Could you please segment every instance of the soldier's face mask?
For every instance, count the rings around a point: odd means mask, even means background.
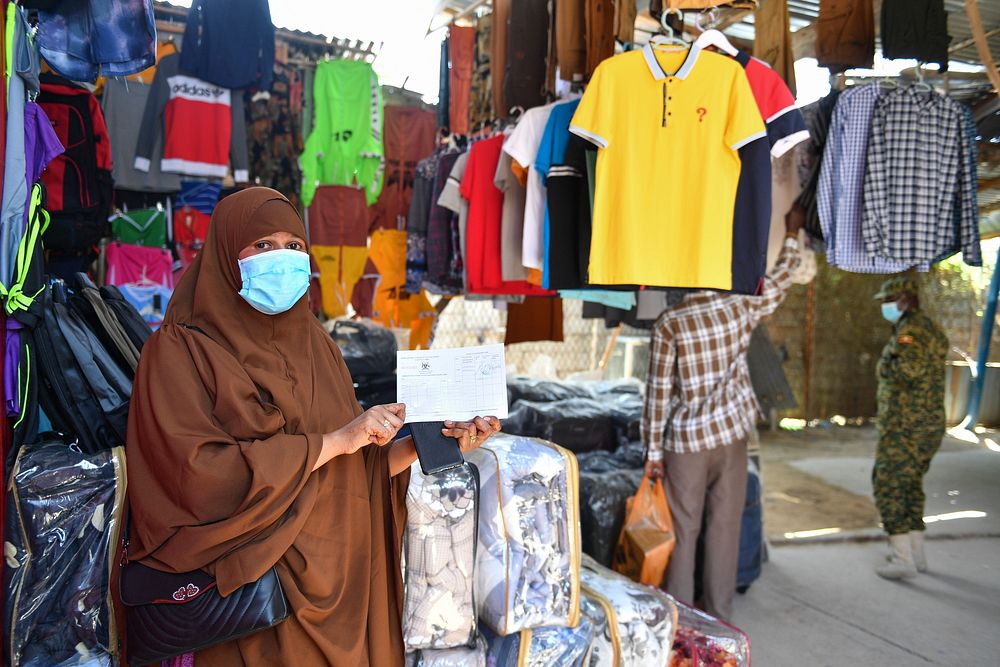
[[[902,316],[903,312],[900,308],[897,302],[893,301],[892,302],[882,303],[881,308],[882,315],[888,322],[895,324]]]

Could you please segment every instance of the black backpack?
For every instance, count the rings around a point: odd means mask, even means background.
[[[102,297],[96,286],[86,274],[79,273],[75,276],[78,289],[69,300],[71,307],[85,320],[104,346],[114,357],[131,381],[134,377],[140,352],[125,331],[117,316]]]
[[[39,404],[51,421],[55,429],[77,440],[81,450],[87,453],[93,453],[125,443],[131,381],[81,316],[67,305],[64,285],[47,286],[41,297],[43,318],[32,334],[31,354],[39,365]]]
[[[136,348],[140,352],[153,332],[151,328],[134,306],[125,299],[116,286],[103,286],[99,291],[102,298],[117,318],[125,333]]]

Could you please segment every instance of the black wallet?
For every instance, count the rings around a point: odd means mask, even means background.
[[[462,465],[465,461],[457,440],[440,433],[444,426],[443,422],[417,422],[408,424],[415,447],[422,472],[426,475],[438,473]]]

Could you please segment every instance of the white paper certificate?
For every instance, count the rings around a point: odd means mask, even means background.
[[[495,416],[502,419],[508,416],[505,355],[502,343],[475,347],[397,352],[397,401],[406,405],[406,422],[425,422],[451,420],[467,420],[477,416]]]

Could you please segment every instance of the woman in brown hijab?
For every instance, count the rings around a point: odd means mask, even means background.
[[[225,596],[276,566],[292,611],[291,617],[274,628],[197,653],[196,666],[402,666],[400,545],[405,519],[405,494],[415,453],[410,439],[391,441],[406,417],[403,405],[376,406],[363,413],[355,400],[352,381],[336,345],[309,311],[301,292],[267,308],[268,278],[257,278],[247,259],[280,250],[264,260],[272,268],[297,266],[295,251],[307,254],[304,226],[288,200],[272,189],[252,188],[223,199],[215,211],[207,243],[174,292],[163,326],[144,347],[134,386],[127,444],[132,522],[130,557],[154,568],[177,573],[203,569],[216,577],[219,592]],[[500,427],[494,417],[462,423],[445,422],[444,434],[457,438],[463,449],[475,448]],[[281,300],[280,285],[269,294]]]

